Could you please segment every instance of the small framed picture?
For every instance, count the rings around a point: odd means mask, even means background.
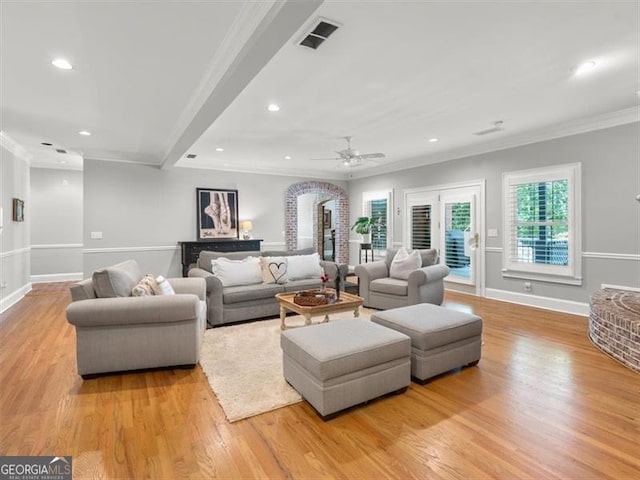
[[[23,222],[24,220],[24,201],[14,197],[13,202],[13,221],[19,222]]]
[[[332,211],[330,210],[324,210],[324,214],[323,223],[325,229],[333,228],[332,227]]]
[[[220,238],[239,238],[238,211],[238,191],[236,190],[197,188],[197,235],[196,239],[199,241]]]

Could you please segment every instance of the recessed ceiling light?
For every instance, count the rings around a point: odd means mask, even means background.
[[[583,63],[576,68],[574,74],[575,75],[582,75],[592,70],[596,67],[596,62],[594,61],[590,61]]]
[[[59,59],[54,59],[51,63],[58,68],[65,70],[71,70],[73,67],[69,62],[68,60],[61,58],[57,58]]]
[[[439,139],[437,138],[430,138],[428,141],[431,143],[435,143],[439,141]]]
[[[84,136],[90,136],[91,134],[92,133],[86,130],[82,130],[77,133]]]
[[[286,155],[285,157],[284,155],[284,159],[289,160],[293,159],[292,158],[290,155]]]
[[[69,162],[66,160],[59,160],[59,163],[62,164],[66,164]]]
[[[272,103],[273,104],[269,104],[268,109],[271,112],[276,112],[280,110],[280,109],[279,105]]]
[[[217,152],[223,152],[224,150],[224,148],[218,147],[214,150]]]

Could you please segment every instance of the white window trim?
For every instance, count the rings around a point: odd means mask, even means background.
[[[393,197],[394,199],[393,189],[386,190],[365,192],[362,193],[362,216],[367,214],[365,206],[367,202],[375,200],[386,199],[387,201],[387,223],[386,227],[387,231],[387,248],[392,248],[393,242]],[[386,251],[380,252],[384,257]]]
[[[567,284],[582,285],[582,259],[581,190],[581,163],[573,163],[555,166],[503,173],[502,186],[503,238],[503,264],[502,273],[503,277],[517,278]],[[510,255],[512,250],[511,239],[513,238],[511,234],[512,229],[511,220],[513,216],[509,199],[509,190],[512,185],[553,181],[568,178],[569,209],[568,214],[569,231],[568,254],[568,265],[566,266],[513,262]]]

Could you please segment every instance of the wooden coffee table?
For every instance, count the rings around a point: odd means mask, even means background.
[[[311,317],[324,315],[324,319],[321,323],[329,321],[329,315],[331,314],[349,311],[353,311],[355,317],[359,317],[359,309],[363,302],[363,298],[352,294],[341,291],[339,300],[331,304],[312,306],[304,306],[296,304],[293,300],[296,292],[288,292],[276,294],[275,296],[280,305],[281,330],[285,330],[287,327],[285,322],[287,310],[295,312],[301,315],[305,318],[305,325],[311,325]]]

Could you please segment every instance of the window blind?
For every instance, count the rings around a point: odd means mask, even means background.
[[[510,221],[511,227],[509,233],[509,260],[514,263],[531,264],[546,264],[566,266],[569,264],[569,206],[568,179],[561,179],[543,182],[516,183],[509,186],[507,200],[509,204]]]
[[[503,262],[503,276],[539,280],[576,285],[582,285],[581,236],[581,163],[575,163],[513,172],[503,173],[504,237]]]
[[[411,207],[411,249],[431,249],[431,217],[432,213],[431,209],[432,205],[415,205]]]

